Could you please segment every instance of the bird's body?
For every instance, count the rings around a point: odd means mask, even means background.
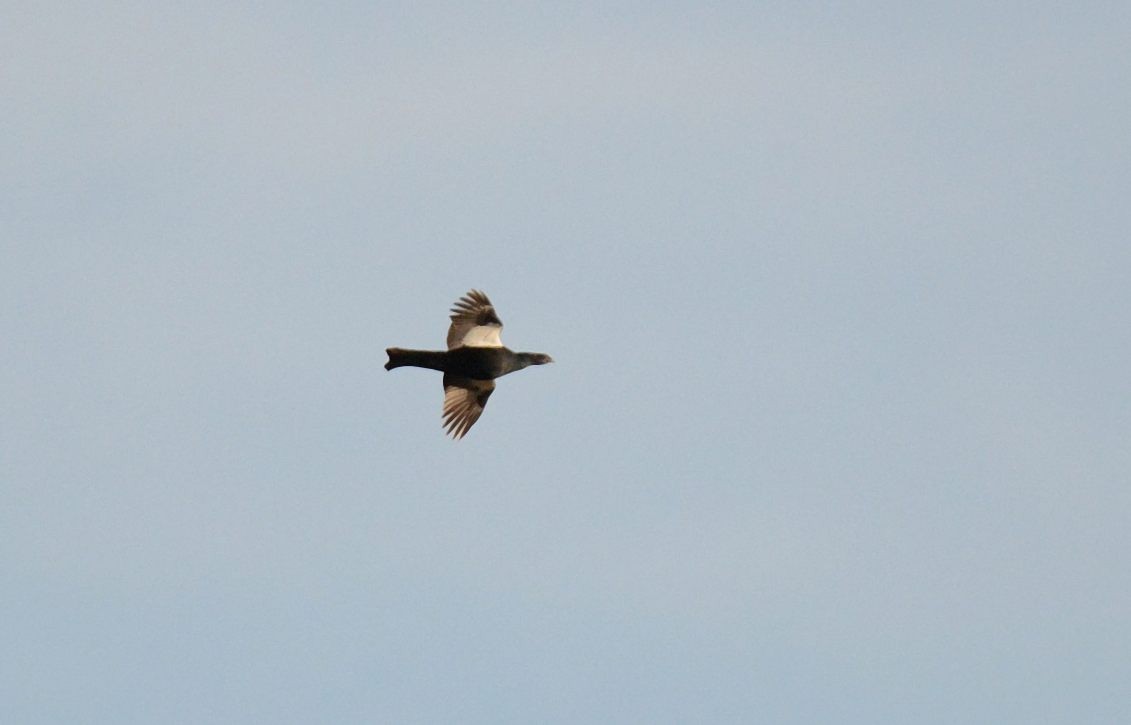
[[[495,379],[529,366],[552,362],[550,356],[540,353],[515,352],[503,346],[500,337],[502,324],[485,294],[474,289],[455,303],[452,310],[451,323],[447,337],[448,351],[436,351],[387,348],[389,359],[385,366],[386,370],[408,366],[444,371],[445,401],[443,411],[443,422],[448,433],[457,439],[462,437],[479,418],[495,386]]]
[[[530,358],[538,353],[517,353],[505,347],[476,347],[463,346],[447,351],[434,351],[388,348],[389,360],[385,366],[387,370],[408,366],[419,367],[451,373],[478,380],[492,380],[536,363]]]

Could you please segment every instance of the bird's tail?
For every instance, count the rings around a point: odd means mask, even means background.
[[[445,353],[441,351],[435,351],[413,350],[397,348],[388,348],[386,351],[389,357],[388,362],[384,366],[387,371],[398,367],[411,366],[444,371],[443,361]]]

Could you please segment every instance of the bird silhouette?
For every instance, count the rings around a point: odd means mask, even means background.
[[[503,325],[488,297],[481,291],[472,289],[455,303],[451,311],[446,351],[413,350],[393,347],[386,349],[389,359],[385,366],[386,370],[407,366],[443,371],[444,400],[442,418],[446,433],[456,439],[462,438],[482,414],[488,399],[495,388],[494,379],[532,365],[540,365],[553,362],[551,356],[541,353],[515,352],[503,346],[500,335]]]

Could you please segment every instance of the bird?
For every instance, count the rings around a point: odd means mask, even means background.
[[[454,303],[451,312],[446,351],[415,350],[392,347],[385,349],[389,359],[384,368],[389,371],[399,367],[419,367],[443,372],[444,402],[442,412],[442,423],[446,433],[456,440],[463,438],[480,417],[490,396],[495,388],[495,379],[533,365],[541,365],[554,362],[548,354],[513,351],[503,345],[500,336],[503,325],[487,295],[480,290],[472,289]]]

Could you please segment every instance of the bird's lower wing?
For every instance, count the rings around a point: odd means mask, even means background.
[[[487,380],[476,380],[446,373],[443,380],[445,395],[443,409],[443,424],[447,433],[456,439],[462,438],[481,415],[485,407],[487,400],[495,388],[494,382]]]

